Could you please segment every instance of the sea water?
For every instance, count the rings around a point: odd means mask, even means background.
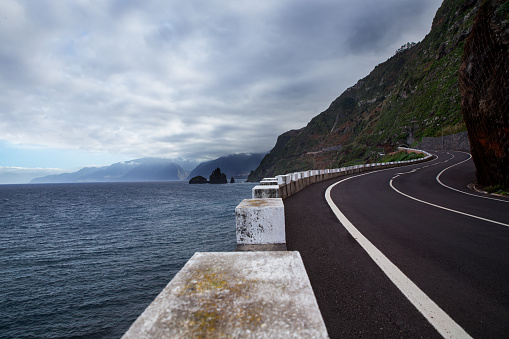
[[[196,251],[232,251],[235,247],[235,206],[251,195],[252,184],[244,183],[221,185],[190,185],[185,182],[154,182],[150,183],[97,183],[75,184],[0,185],[0,338],[117,338],[121,336]]]

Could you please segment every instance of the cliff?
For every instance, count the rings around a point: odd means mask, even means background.
[[[435,16],[430,32],[421,42],[405,44],[387,61],[376,66],[371,73],[341,94],[326,110],[315,117],[302,129],[287,132],[280,136],[275,146],[263,160],[258,168],[250,175],[249,180],[254,181],[279,174],[310,169],[331,168],[343,165],[358,164],[376,160],[379,153],[383,153],[401,144],[414,145],[424,137],[435,137],[452,134],[466,130],[461,111],[461,103],[459,85],[459,67],[462,61],[464,41],[471,31],[473,22],[480,5],[480,1],[470,0],[445,0]]]
[[[488,0],[481,6],[473,27],[472,32],[467,40],[460,70],[460,85],[462,97],[462,112],[468,130],[473,160],[476,166],[478,183],[486,186],[499,185],[509,186],[509,39],[509,1],[493,0]]]

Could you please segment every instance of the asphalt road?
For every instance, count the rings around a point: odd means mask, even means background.
[[[509,334],[509,198],[486,199],[486,195],[470,191],[466,186],[475,180],[475,168],[468,154],[459,152],[430,152],[438,155],[436,160],[420,164],[340,178],[313,185],[285,200],[287,249],[300,251],[331,338],[365,337],[370,338],[438,338],[442,336],[391,280],[337,218],[325,200],[326,188],[341,180],[331,191],[330,195],[334,203],[355,228],[367,239],[461,328],[474,338],[507,338]]]

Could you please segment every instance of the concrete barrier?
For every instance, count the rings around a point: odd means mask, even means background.
[[[421,150],[405,149],[425,154],[424,158],[398,162],[369,164],[322,170],[313,170],[266,178],[252,189],[253,199],[245,199],[236,208],[237,250],[242,252],[226,253],[196,253],[176,276],[133,324],[122,338],[178,338],[201,337],[298,337],[329,338],[299,253],[286,251],[284,208],[283,200],[310,185],[328,179],[346,175],[428,161],[434,156]]]
[[[197,252],[132,325],[122,338],[126,339],[137,338],[275,338],[327,338],[329,337],[299,252],[253,252],[203,253]]]
[[[277,178],[266,178],[260,181],[260,185],[278,185],[278,181]]]
[[[279,185],[258,185],[252,188],[252,198],[255,199],[278,198],[280,198],[280,194]]]
[[[276,244],[286,244],[285,231],[284,206],[281,198],[276,199],[271,198],[269,199],[245,199],[235,208],[236,222],[236,236],[238,245],[253,245]]]
[[[274,178],[265,178],[260,182],[265,184],[266,182],[272,184],[271,187],[276,181],[279,188],[279,192],[277,197],[284,199],[289,197],[310,185],[326,180],[342,176],[383,169],[402,166],[409,164],[422,162],[432,159],[432,155],[424,151],[404,148],[406,150],[421,153],[426,156],[423,158],[406,161],[402,161],[383,163],[364,164],[332,169],[311,170],[283,175],[278,175]],[[275,193],[267,194],[261,194],[253,195],[253,198],[275,197]],[[256,189],[259,189],[257,185]]]

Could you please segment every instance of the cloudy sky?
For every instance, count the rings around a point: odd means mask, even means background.
[[[264,152],[273,148],[278,134],[305,126],[310,119],[322,111],[347,88],[366,75],[377,65],[393,55],[395,50],[408,41],[420,41],[430,30],[432,20],[441,0],[262,0],[252,1],[176,0],[1,0],[0,7],[0,182],[21,173],[26,177],[41,173],[71,170],[90,165],[108,165],[115,162],[148,156],[205,160],[239,152]]]

